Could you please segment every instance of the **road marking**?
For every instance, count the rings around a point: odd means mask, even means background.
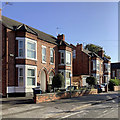
[[[112,97],[108,96],[107,97],[108,99],[112,99]]]
[[[66,118],[67,118],[76,114],[84,112],[85,111],[78,111],[80,112],[73,113],[65,116],[59,119],[60,120]]]
[[[97,118],[101,118],[106,115],[109,114],[115,110],[111,110],[111,111],[101,115],[102,116],[95,117]]]
[[[104,113],[108,111],[106,110],[104,111],[102,112]]]
[[[113,103],[115,103],[115,100],[112,100]]]

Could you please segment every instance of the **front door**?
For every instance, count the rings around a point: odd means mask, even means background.
[[[40,87],[44,93],[46,90],[46,76],[45,71],[42,71],[41,74],[41,83]]]

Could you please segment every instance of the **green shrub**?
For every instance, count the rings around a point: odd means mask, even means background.
[[[86,79],[86,83],[87,83],[91,86],[98,84],[97,83],[97,81],[95,77],[91,76],[92,77],[87,77]]]
[[[52,87],[55,88],[59,88],[64,87],[65,81],[63,75],[60,73],[56,74],[53,78],[52,83]]]
[[[114,86],[119,86],[120,84],[120,80],[118,79],[112,79],[109,81],[109,85],[108,83],[109,90],[113,91],[114,90]]]

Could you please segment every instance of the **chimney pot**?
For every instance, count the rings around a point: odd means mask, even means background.
[[[77,48],[81,51],[83,51],[83,45],[78,43],[77,44]]]
[[[59,35],[61,34],[58,34],[57,39],[62,40],[66,41],[65,40],[65,35],[63,34]]]

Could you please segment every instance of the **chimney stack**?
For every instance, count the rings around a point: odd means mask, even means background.
[[[83,51],[83,45],[78,43],[77,44],[77,48],[81,51]]]
[[[65,35],[63,34],[59,35],[61,34],[58,34],[57,39],[60,40],[64,40],[65,42]]]
[[[98,50],[98,55],[103,58],[104,56],[104,52],[105,51],[101,50],[99,52]]]

